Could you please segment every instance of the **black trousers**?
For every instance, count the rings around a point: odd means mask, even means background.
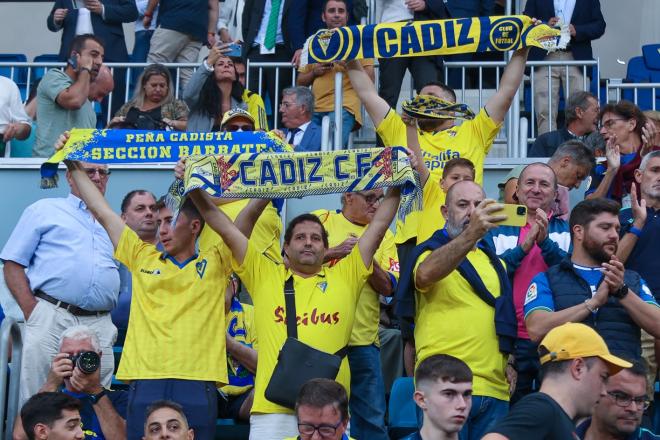
[[[409,70],[412,76],[415,90],[418,92],[429,82],[438,80],[438,68],[435,57],[404,57],[400,58],[379,59],[379,95],[389,104],[391,108],[396,109],[402,83],[407,69]]]
[[[278,69],[272,68],[264,68],[261,83],[259,81],[259,68],[250,68],[248,90],[258,94],[261,86],[261,96],[264,102],[270,102],[271,113],[268,114],[268,121],[270,129],[274,128],[274,120],[276,115],[278,115],[279,103],[281,102],[283,89],[293,86],[292,81],[292,67]],[[264,55],[260,54],[259,46],[254,46],[248,51],[247,58],[252,62],[289,62],[292,56],[284,45],[276,45],[275,53]],[[279,75],[278,82],[276,85],[276,70],[279,70]],[[282,127],[280,122],[277,127]],[[275,95],[277,89],[277,100]],[[268,103],[266,107],[268,111]]]

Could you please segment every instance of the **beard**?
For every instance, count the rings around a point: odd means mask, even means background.
[[[610,242],[600,243],[594,240],[589,237],[585,237],[585,239],[583,243],[583,247],[587,254],[600,263],[609,262],[613,254],[615,254],[617,250],[618,246],[618,242]],[[603,248],[607,245],[614,245],[614,250],[610,253]]]
[[[450,239],[454,239],[463,232],[467,223],[465,222],[461,222],[457,221],[451,217],[446,220],[445,228]]]

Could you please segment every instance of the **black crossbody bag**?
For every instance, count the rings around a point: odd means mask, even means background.
[[[284,290],[287,325],[287,338],[279,353],[277,362],[270,380],[265,391],[265,398],[272,402],[290,409],[294,409],[296,400],[300,390],[307,381],[316,378],[326,378],[335,380],[343,358],[346,354],[347,348],[343,348],[334,354],[330,354],[316,349],[298,340],[295,301],[295,292],[293,286],[293,278],[289,277],[285,283]]]

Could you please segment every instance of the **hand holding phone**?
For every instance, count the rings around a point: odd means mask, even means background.
[[[514,226],[521,227],[525,225],[527,221],[527,207],[523,205],[509,204],[503,204],[503,209],[497,212],[497,214],[502,214],[506,215],[506,219],[501,221],[497,222],[498,225]]]

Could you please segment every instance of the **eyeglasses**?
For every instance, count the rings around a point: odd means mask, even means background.
[[[254,127],[255,126],[246,124],[247,125],[239,125],[233,124],[231,125],[227,125],[224,127],[225,131],[231,132],[246,131],[254,131]]]
[[[620,118],[615,118],[607,120],[603,123],[598,124],[601,128],[604,127],[609,129],[610,128],[614,125],[614,122],[619,121],[625,121],[628,119]]]
[[[355,194],[363,198],[367,204],[374,205],[372,204],[380,203],[384,200],[384,196],[378,196],[374,194],[371,194],[367,196],[366,196],[361,193],[357,192],[353,194]]]
[[[634,401],[638,409],[641,408],[645,410],[649,407],[650,401],[646,395],[634,397],[622,392],[606,392],[615,401],[616,405],[624,408],[629,406]]]
[[[284,107],[285,108],[289,108],[294,106],[298,104],[294,102],[283,102],[280,104],[280,108]]]
[[[111,173],[111,171],[107,169],[101,168],[84,168],[85,173],[86,173],[89,178],[93,178],[98,172],[100,178],[107,178]]]
[[[342,419],[335,425],[330,425],[326,424],[316,425],[301,423],[298,424],[299,434],[306,436],[312,436],[317,430],[320,436],[325,438],[334,436],[336,434],[336,430],[342,425]]]

